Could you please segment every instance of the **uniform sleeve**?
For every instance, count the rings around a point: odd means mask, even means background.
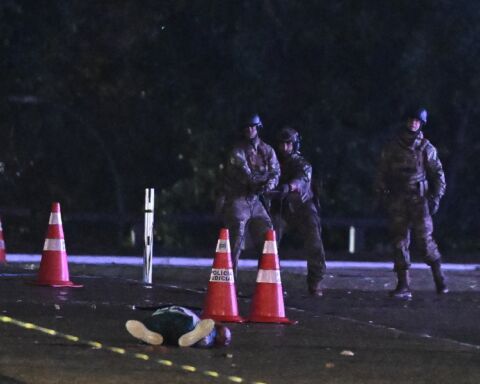
[[[234,178],[235,182],[246,186],[250,185],[253,179],[253,175],[249,166],[248,165],[244,151],[236,147],[230,154],[228,164],[228,170],[229,180]]]
[[[427,179],[429,183],[430,193],[433,198],[440,200],[444,194],[446,189],[446,185],[445,176],[441,162],[438,156],[436,148],[430,144],[426,148],[426,165]]]
[[[268,155],[268,163],[267,180],[265,184],[265,190],[268,191],[275,189],[278,184],[280,175],[280,165],[274,150],[270,147]]]
[[[302,159],[297,159],[299,160],[295,162],[295,166],[293,172],[293,176],[289,182],[292,191],[299,191],[302,195],[308,192],[309,187],[310,188],[312,177],[312,166],[306,161]]]

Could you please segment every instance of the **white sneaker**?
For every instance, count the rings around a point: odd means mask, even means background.
[[[143,323],[139,321],[135,320],[128,320],[125,325],[128,332],[134,337],[148,344],[155,345],[161,345],[163,342],[163,337],[161,334],[153,332],[147,329]]]
[[[193,330],[183,335],[179,338],[178,343],[180,347],[189,347],[196,343],[211,333],[215,326],[215,322],[211,319],[204,319],[199,322]]]

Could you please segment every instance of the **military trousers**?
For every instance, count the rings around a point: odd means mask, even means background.
[[[265,235],[268,230],[274,228],[269,215],[257,196],[249,196],[247,197],[240,197],[233,199],[226,198],[224,209],[224,221],[226,226],[229,230],[232,249],[231,257],[235,276],[237,275],[237,268],[240,255],[244,247],[247,231],[255,248],[259,250],[259,257],[265,240]]]
[[[425,263],[430,265],[441,258],[437,245],[433,237],[433,224],[432,217],[429,211],[428,202],[426,198],[421,196],[403,196],[398,198],[392,198],[389,202],[387,208],[389,220],[389,229],[391,240],[394,250],[393,258],[394,262],[394,269],[397,271],[410,269],[411,261],[410,252],[411,236],[413,235],[420,255]]]
[[[303,243],[305,253],[305,257],[307,261],[307,286],[313,287],[324,278],[326,270],[325,252],[321,234],[321,222],[315,207],[307,204],[306,209],[302,209],[301,211],[284,214],[273,214],[274,227],[276,231],[278,245],[285,233],[293,233],[298,236]]]

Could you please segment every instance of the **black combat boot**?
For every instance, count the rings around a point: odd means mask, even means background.
[[[410,299],[412,298],[412,294],[409,287],[409,274],[408,270],[401,270],[396,272],[397,274],[398,281],[397,286],[394,290],[389,292],[390,297],[392,297],[398,299]]]
[[[320,281],[308,285],[308,291],[311,296],[317,297],[321,297],[323,296],[323,292],[320,283]]]
[[[441,263],[439,259],[431,264],[430,265],[432,272],[433,278],[435,283],[437,294],[444,294],[449,292],[445,282],[445,278],[441,269]]]

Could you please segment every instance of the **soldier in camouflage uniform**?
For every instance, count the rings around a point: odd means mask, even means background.
[[[318,202],[312,190],[312,167],[299,152],[300,144],[300,138],[297,131],[289,127],[285,127],[279,133],[277,140],[277,151],[281,168],[281,175],[277,195],[273,194],[272,209],[272,215],[279,242],[286,231],[294,230],[300,236],[303,241],[306,252],[307,266],[307,285],[309,293],[313,296],[322,296],[323,294],[320,284],[326,270],[325,253],[321,236],[321,227]]]
[[[432,216],[438,211],[440,200],[445,192],[446,186],[444,172],[435,147],[425,138],[421,129],[427,123],[427,112],[424,108],[416,111],[411,111],[408,117],[406,127],[386,146],[382,152],[376,183],[376,191],[386,209],[389,219],[389,228],[394,248],[394,269],[398,278],[398,283],[396,289],[389,293],[392,297],[401,298],[411,298],[412,294],[409,287],[409,276],[410,258],[409,249],[411,232],[415,237],[421,254],[424,260],[431,268],[437,293],[448,293],[441,267],[441,256],[436,243],[432,236],[433,230]]]
[[[274,149],[260,139],[258,132],[262,127],[260,117],[256,114],[241,122],[243,140],[236,145],[231,152],[226,167],[224,190],[224,197],[223,216],[225,224],[229,230],[232,247],[232,259],[233,269],[236,277],[238,261],[245,242],[245,237],[248,229],[253,243],[261,250],[267,230],[273,228],[272,222],[262,199],[263,194],[274,189],[278,183],[280,168]]]

